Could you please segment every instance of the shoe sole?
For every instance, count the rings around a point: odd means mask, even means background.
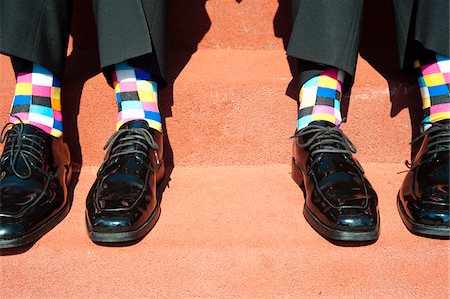
[[[18,237],[12,239],[0,240],[0,249],[9,249],[23,246],[28,245],[37,241],[52,229],[66,217],[70,210],[71,206],[67,197],[66,199],[66,203],[64,207],[56,214],[46,222],[41,225],[34,230],[22,236]],[[72,168],[70,164],[67,170],[66,185],[66,196],[68,197],[69,190],[69,186],[71,181],[72,175]]]
[[[371,231],[357,232],[352,232],[334,229],[329,227],[320,221],[310,210],[305,201],[303,212],[303,214],[308,223],[314,228],[314,230],[327,239],[336,241],[355,242],[372,242],[377,240],[379,236],[379,224],[375,229]],[[303,176],[301,172],[298,168],[295,162],[295,159],[292,159],[292,170],[291,175],[293,179],[299,186],[302,190],[306,197],[306,193],[303,180]],[[380,223],[380,219],[378,217],[377,221]]]
[[[402,221],[408,230],[412,233],[422,236],[434,238],[450,238],[450,227],[439,227],[418,223],[409,218],[406,212],[400,199],[400,193],[398,193],[397,200],[397,207]]]
[[[100,232],[93,230],[89,223],[88,219],[87,210],[85,216],[86,226],[88,230],[89,236],[92,241],[96,243],[107,245],[111,244],[117,244],[131,242],[140,240],[148,234],[156,224],[159,218],[161,211],[160,204],[161,203],[157,202],[157,206],[149,218],[142,226],[137,229],[133,231],[121,232]],[[162,161],[161,165],[156,174],[156,189],[163,179],[164,179],[165,167],[164,161]]]
[[[98,232],[93,230],[89,225],[88,219],[86,214],[86,224],[89,232],[89,236],[92,241],[96,243],[105,244],[113,244],[130,242],[139,240],[146,236],[150,232],[157,222],[159,218],[161,211],[159,203],[149,218],[141,227],[136,230],[127,232]]]

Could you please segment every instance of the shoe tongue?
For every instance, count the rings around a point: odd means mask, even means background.
[[[434,123],[437,124],[441,126],[446,126],[443,128],[447,127],[447,131],[450,126],[450,119],[444,119],[446,120],[441,120]],[[430,137],[433,136],[438,135],[443,133],[442,130],[438,130],[434,131],[435,130],[429,130],[433,127],[432,126],[426,130]]]
[[[134,121],[130,121],[123,124],[120,129],[126,129],[137,128],[141,128],[148,129],[149,127],[148,122],[144,120],[132,120]]]
[[[319,140],[329,139],[331,138],[327,135],[318,134],[318,130],[312,130],[303,135],[303,139],[305,143],[309,141],[312,137],[317,137],[316,141]],[[335,124],[328,121],[320,120],[319,121],[315,121],[311,122],[308,126],[312,126],[326,128],[335,128],[336,126]],[[337,143],[336,142],[335,147],[340,149],[344,149],[345,148]],[[317,145],[316,149],[322,148],[321,149],[325,148],[321,145]],[[327,148],[329,148],[329,143],[326,144],[328,144]],[[324,132],[326,131],[325,129]]]
[[[50,135],[46,133],[41,129],[35,126],[27,124],[23,124],[23,128],[22,132],[23,134],[32,135],[36,135],[44,137],[46,136],[50,136]],[[20,126],[19,124],[18,126]]]
[[[309,124],[312,125],[323,127],[335,127],[336,125],[332,123],[327,121],[320,120],[318,121],[314,121]]]
[[[48,145],[50,147],[51,147],[52,141],[52,136],[41,129],[37,127],[32,125],[24,124],[23,127],[23,134],[29,135],[33,135],[41,137]],[[47,158],[48,158],[48,153],[44,153],[44,157]],[[32,144],[31,144],[30,145],[34,147],[36,146]]]
[[[149,127],[148,122],[144,120],[133,120],[123,124],[120,129],[147,129],[148,131]],[[149,150],[141,145],[142,144],[131,142],[127,142],[127,145],[125,146],[122,145],[121,150],[127,150],[132,151],[136,150],[147,151]],[[121,139],[120,139],[115,142],[122,142]],[[135,134],[133,133],[128,133],[127,136],[130,134]]]
[[[444,120],[438,121],[434,124],[439,124],[441,129],[433,130],[432,127],[428,128],[425,132],[429,135],[429,138],[434,138],[434,140],[432,141],[428,140],[428,146],[430,150],[445,150],[448,152],[449,148],[449,144],[450,124],[450,119],[446,119]],[[443,127],[440,126],[445,126]]]
[[[28,135],[27,137],[23,137],[21,150],[23,155],[20,155],[16,161],[15,168],[17,172],[23,175],[27,175],[29,172],[28,163],[31,163],[37,167],[44,169],[44,163],[51,163],[51,156],[50,151],[52,147],[52,137],[41,129],[32,125],[27,124],[23,124],[22,131],[22,135]],[[42,158],[37,159],[32,155],[26,154],[26,152],[31,152],[35,155],[39,156],[39,152],[42,152]],[[34,142],[29,138],[33,138],[30,135],[39,136],[42,141],[39,141],[39,139],[34,138]],[[17,156],[17,146],[13,150]],[[42,144],[44,146],[42,151],[40,148]],[[37,149],[35,150],[31,150],[30,147]],[[25,162],[24,157],[27,161],[29,162]],[[46,143],[42,143],[43,140]]]
[[[450,119],[446,119],[442,120],[435,122],[442,125],[450,126]]]

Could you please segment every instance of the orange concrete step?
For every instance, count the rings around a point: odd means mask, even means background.
[[[294,132],[296,124],[296,102],[284,94],[291,78],[284,50],[225,50],[203,49],[194,54],[172,84],[162,92],[160,96],[162,114],[166,117],[167,135],[172,148],[174,160],[178,165],[211,165],[284,163],[289,160],[291,145],[289,138]],[[408,81],[389,85],[362,57],[358,63],[357,76],[347,115],[348,123],[343,127],[359,150],[359,157],[362,162],[401,162],[411,157],[409,144],[420,119],[420,98],[414,82]],[[71,146],[74,161],[86,165],[99,165],[103,156],[102,147],[113,131],[116,115],[116,106],[113,92],[106,83],[102,75],[81,73],[79,61],[84,55],[79,55],[72,61],[69,55],[63,100],[66,138]],[[13,93],[14,77],[7,58],[0,57],[0,76],[5,79],[0,84],[1,105],[0,113],[5,119]],[[176,64],[184,58],[185,52],[170,52],[169,62]],[[417,125],[412,131],[411,122]]]
[[[379,240],[372,245],[360,247],[342,247],[334,245],[319,236],[307,223],[302,214],[303,198],[299,188],[290,178],[290,167],[286,164],[254,166],[176,166],[172,171],[170,186],[163,192],[161,217],[155,228],[139,243],[129,247],[104,247],[93,244],[89,239],[84,225],[84,202],[89,188],[95,177],[96,167],[83,167],[75,191],[72,209],[66,219],[23,254],[0,257],[1,298],[316,298],[449,298],[448,241],[423,238],[410,234],[404,226],[397,212],[395,203],[398,190],[405,174],[395,174],[404,168],[401,164],[367,163],[366,171],[380,198],[381,232]]]
[[[239,49],[252,50],[259,49],[270,50],[283,48],[283,37],[287,38],[291,21],[290,6],[290,0],[272,1],[274,0],[243,1],[239,3],[234,0],[219,0],[205,1],[191,0],[180,3],[180,1],[169,1],[169,36],[173,34],[168,46],[172,49],[183,49],[190,48],[195,42],[199,42],[199,48],[230,49]]]

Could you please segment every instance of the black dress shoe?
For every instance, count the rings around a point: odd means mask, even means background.
[[[421,235],[433,237],[450,237],[449,214],[449,187],[450,121],[446,120],[435,123],[430,123],[431,127],[424,132],[416,139],[412,142],[420,141],[423,137],[423,143],[410,168],[405,178],[398,195],[397,205],[401,217],[406,227],[412,232]]]
[[[160,213],[160,206],[156,196],[156,186],[164,177],[164,166],[162,158],[162,133],[149,128],[147,121],[135,120],[124,124],[110,139],[104,148],[108,148],[104,161],[99,170],[95,181],[87,197],[86,221],[90,238],[96,243],[116,243],[136,241],[145,236],[156,223]]]
[[[294,136],[294,155],[292,165],[292,177],[303,190],[305,199],[304,212],[305,218],[314,229],[325,238],[336,241],[370,242],[377,240],[379,233],[379,216],[377,206],[377,195],[364,175],[364,171],[352,154],[356,152],[355,147],[339,128],[330,122],[318,121],[297,132]]]
[[[0,176],[0,248],[4,249],[22,246],[35,242],[64,218],[71,207],[67,199],[67,188],[71,174],[69,149],[66,144],[60,139],[52,137],[37,127],[21,123],[13,125],[9,122],[2,131],[2,140],[5,144],[4,151],[1,157]]]

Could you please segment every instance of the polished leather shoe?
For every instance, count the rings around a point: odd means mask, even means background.
[[[311,226],[324,237],[333,241],[373,242],[378,238],[380,221],[377,205],[377,195],[367,179],[361,166],[352,154],[356,152],[355,147],[339,128],[333,124],[325,121],[317,121],[295,133],[292,167],[292,176],[294,180],[302,189],[305,197],[304,216]]]
[[[90,238],[97,243],[118,243],[136,241],[144,237],[156,223],[160,213],[160,206],[156,194],[157,185],[164,177],[164,166],[162,154],[162,133],[148,127],[148,122],[141,120],[126,122],[110,139],[106,145],[107,151],[105,158],[98,172],[97,177],[87,197],[86,221]]]
[[[447,120],[434,123],[430,123],[431,127],[426,130],[417,138],[412,143],[419,141],[423,138],[422,145],[413,162],[400,189],[398,196],[397,204],[400,215],[406,227],[412,232],[421,235],[432,237],[441,237],[450,238],[449,213],[450,208],[449,201],[449,182],[450,128],[450,120]]]
[[[31,125],[21,123],[17,124],[8,123],[2,130],[2,140],[5,144],[0,166],[0,248],[4,249],[22,246],[35,242],[63,219],[67,214],[70,208],[67,196],[68,192],[67,187],[71,177],[70,156],[67,145],[61,139],[53,137],[38,128]]]

